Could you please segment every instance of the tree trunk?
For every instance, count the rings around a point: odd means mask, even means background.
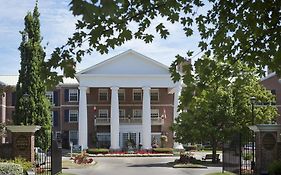
[[[214,139],[212,142],[212,163],[217,163],[217,159],[216,155],[217,149],[217,141]]]

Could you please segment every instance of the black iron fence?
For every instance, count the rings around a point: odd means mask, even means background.
[[[35,150],[35,174],[38,175],[54,175],[59,173],[62,169],[62,151],[58,144],[56,140],[52,140],[52,144],[51,149],[47,152],[45,152],[39,148],[36,147]]]
[[[223,170],[231,172],[242,175],[254,175],[255,173],[255,139],[253,134],[250,130],[247,132],[243,132],[243,134],[239,133],[233,135],[229,140],[224,143],[223,152]]]

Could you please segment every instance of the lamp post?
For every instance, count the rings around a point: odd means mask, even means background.
[[[253,130],[252,133],[253,131],[252,140],[252,155],[251,170],[254,171],[255,169],[255,143],[254,145],[255,141],[255,137],[254,133],[255,134]],[[255,123],[254,108],[254,106],[256,101],[256,97],[252,97],[250,98],[251,104],[251,113],[252,117],[251,121],[252,119],[251,124],[254,125]]]

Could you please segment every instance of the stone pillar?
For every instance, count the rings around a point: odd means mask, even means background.
[[[142,141],[143,149],[151,149],[151,112],[150,95],[150,87],[143,87],[143,102],[142,119]]]
[[[174,123],[176,123],[176,119],[177,119],[179,114],[178,110],[179,102],[179,97],[181,94],[181,86],[179,82],[176,85],[174,93],[174,113],[173,111],[174,117]],[[174,142],[173,148],[178,150],[182,150],[184,149],[182,144],[177,142]],[[176,134],[175,133],[174,131],[174,138]]]
[[[120,149],[119,142],[119,108],[118,91],[119,87],[114,86],[112,87],[111,88],[111,121],[110,119],[111,127],[110,129],[111,133],[111,144],[110,149],[114,150],[118,150]]]
[[[82,150],[88,148],[88,126],[87,109],[87,100],[86,93],[87,87],[79,87],[80,91],[79,108],[79,114],[78,119],[79,117],[78,129],[78,133],[79,145],[80,145]]]
[[[4,123],[6,122],[6,94],[4,91],[2,94],[2,102],[1,105],[2,103],[1,109],[2,107],[2,117],[1,122]],[[1,141],[1,143],[5,143],[5,136],[2,136]]]

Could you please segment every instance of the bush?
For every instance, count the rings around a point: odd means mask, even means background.
[[[90,159],[88,153],[85,152],[87,151],[83,151],[81,154],[77,154],[74,158],[74,163],[81,164],[88,164],[93,162],[93,160],[91,157]]]
[[[101,148],[93,148],[91,149],[87,149],[87,153],[92,154],[108,154],[109,153],[109,149]]]
[[[154,153],[173,153],[173,149],[171,148],[153,148],[152,151]]]
[[[272,175],[281,175],[281,162],[279,159],[277,162],[277,160],[273,162],[272,162],[269,167],[268,170],[269,174]]]
[[[0,164],[1,162],[4,163],[12,163],[21,165],[22,168],[24,173],[28,171],[28,170],[32,168],[33,164],[32,166],[32,163],[21,157],[17,157],[13,160],[3,160],[5,159],[0,160]]]
[[[0,163],[0,174],[3,175],[23,175],[23,167],[22,169],[21,165],[13,163]]]

